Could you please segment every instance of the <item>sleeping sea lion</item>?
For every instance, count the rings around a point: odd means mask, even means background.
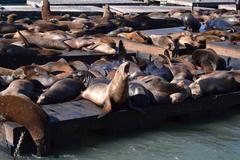
[[[59,103],[68,101],[72,100],[78,96],[82,91],[86,89],[84,85],[80,81],[68,78],[65,79],[61,80],[60,80],[55,83],[44,93],[40,96],[37,102],[39,104],[48,104]]]
[[[11,82],[7,89],[6,89],[1,92],[0,91],[0,96],[8,95],[12,95],[21,97],[27,99],[34,99],[34,94],[33,96],[34,90],[34,85],[30,82],[32,81],[21,79],[17,79],[19,80],[13,80],[15,81]]]
[[[192,54],[193,64],[197,65],[202,67],[205,72],[205,73],[209,73],[216,70],[225,70],[227,66],[226,67],[226,63],[224,59],[216,53],[213,49],[208,48],[206,49],[199,49],[195,50]]]
[[[6,120],[15,122],[26,127],[26,128],[29,132],[37,148],[37,155],[41,156],[46,154],[47,150],[46,141],[46,137],[47,137],[46,133],[48,125],[48,120],[49,120],[48,116],[41,108],[41,107],[29,100],[27,100],[23,98],[15,96],[0,96],[0,113]]]
[[[103,83],[97,83],[92,85],[85,90],[81,95],[82,98],[87,99],[95,103],[100,106],[103,106],[103,112],[106,114],[112,111],[113,107],[119,107],[124,104],[127,100],[129,95],[128,88],[128,76],[129,66],[129,62],[124,62],[124,63],[120,65],[114,77],[108,85]]]
[[[191,84],[190,85],[191,93],[193,98],[198,98],[203,95],[208,94],[213,94],[224,93],[232,91],[239,91],[240,87],[240,72],[238,71],[217,71],[201,76],[201,77]]]

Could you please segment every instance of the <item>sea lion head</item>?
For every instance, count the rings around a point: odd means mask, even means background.
[[[191,84],[190,83],[190,87],[189,85],[191,92],[192,98],[196,99],[197,98],[201,97],[203,93],[201,87],[199,83],[195,82]]]
[[[129,72],[130,64],[129,62],[124,62],[124,63],[120,65],[117,71],[118,72],[119,72],[122,78],[122,80],[127,80],[129,76]]]
[[[16,78],[24,79],[26,76],[26,75],[23,69],[21,68],[19,68],[15,70],[12,74],[13,77]]]

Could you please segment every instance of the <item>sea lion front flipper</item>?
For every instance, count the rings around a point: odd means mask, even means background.
[[[99,117],[97,117],[98,119],[101,118],[105,116],[112,111],[112,106],[111,102],[109,98],[105,98],[107,99],[105,100],[102,110],[104,112],[97,116]]]

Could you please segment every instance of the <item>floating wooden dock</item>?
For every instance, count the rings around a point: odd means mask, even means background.
[[[144,5],[144,3],[140,1],[126,0],[49,0],[50,4],[53,5],[87,5],[102,6],[106,4],[113,5]],[[42,3],[38,0],[27,0],[27,4],[32,5],[36,5],[40,6],[40,3]]]
[[[219,4],[235,4],[235,0],[197,0],[199,1],[195,0],[153,0],[153,1],[157,1],[159,2],[164,1],[164,2],[166,1],[167,4],[170,4],[184,6],[193,6],[208,7],[212,7],[217,8]]]
[[[127,6],[117,5],[113,5],[109,7],[111,8],[111,10],[115,12],[123,14],[130,13],[144,13],[161,12],[169,12],[173,10],[180,9],[190,10],[193,8],[186,6],[155,6],[140,6],[135,5]],[[206,10],[214,10],[211,8],[195,7],[195,10],[201,10],[199,9]]]
[[[219,55],[227,56],[235,58],[240,58],[240,48],[239,44],[237,45],[232,44],[228,41],[223,41],[225,42],[217,42],[209,43],[207,44],[207,48],[211,48],[215,50]]]
[[[41,106],[46,111],[50,118],[50,125],[49,130],[50,132],[48,144],[50,146],[50,150],[55,149],[65,142],[72,142],[81,136],[81,134],[87,131],[96,131],[100,129],[110,130],[114,131],[135,130],[147,128],[150,126],[158,126],[161,122],[163,120],[180,116],[206,115],[220,113],[234,106],[240,105],[240,92],[238,92],[202,97],[195,100],[189,99],[179,104],[166,104],[155,106],[151,106],[144,108],[145,114],[136,112],[131,110],[125,110],[115,111],[100,119],[96,117],[102,113],[101,109],[91,102],[86,100],[75,101],[58,104],[48,105]],[[0,125],[0,145],[2,149],[12,154],[18,142],[20,133],[27,130],[22,126],[12,122],[5,122]],[[23,143],[20,154],[25,154],[34,153],[35,148],[29,134],[25,134]]]
[[[51,9],[51,11],[55,14],[69,14],[78,16],[81,13],[85,13],[89,15],[97,15],[102,14],[103,10],[101,7],[93,6],[89,5],[79,6],[81,5],[71,6],[63,5],[53,6],[52,4]],[[38,18],[41,14],[41,8],[39,8],[29,5],[1,5],[0,7],[2,7],[2,12],[8,14],[13,12],[23,16],[38,16]]]
[[[230,4],[228,5],[218,5],[218,8],[221,9],[234,10],[236,10],[236,5],[231,4],[233,5]]]

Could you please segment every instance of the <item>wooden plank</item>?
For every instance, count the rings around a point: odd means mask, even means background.
[[[232,5],[231,4],[227,5],[218,5],[218,8],[221,9],[234,10],[236,10],[236,5]]]
[[[137,6],[133,5],[129,6],[116,5],[111,5],[110,7],[112,11],[124,14],[129,13],[144,13],[161,12],[169,12],[173,10],[180,9],[190,10],[192,9],[191,7],[183,6]],[[195,7],[195,10],[201,10],[199,9],[206,10],[212,10],[212,8]]]
[[[215,7],[219,5],[220,4],[235,4],[235,0],[200,0],[202,1],[198,0],[200,1],[194,0],[167,0],[168,5],[169,4],[172,4],[186,6],[193,6],[193,4],[196,5],[198,5],[202,7],[211,7],[215,6]]]
[[[183,29],[186,27],[174,27],[170,28],[157,29],[149,30],[144,30],[140,31],[148,35],[149,36],[154,34],[155,35],[166,35],[170,33],[182,32],[186,30]]]
[[[164,104],[160,106],[151,106],[144,108],[146,114],[143,114],[129,110],[115,111],[103,118],[97,120],[96,116],[101,113],[100,109],[92,103],[85,100],[82,100],[74,102],[67,102],[62,104],[50,105],[46,105],[42,108],[48,113],[51,118],[50,125],[50,129],[52,134],[50,138],[51,143],[57,143],[65,139],[67,141],[81,135],[79,131],[83,131],[100,129],[121,130],[136,129],[139,127],[146,127],[149,125],[159,125],[161,121],[160,120],[173,117],[180,116],[197,114],[198,115],[212,113],[220,113],[225,110],[240,104],[240,92],[235,92],[218,95],[206,96],[195,100],[189,99],[179,104]],[[24,127],[13,123],[5,122],[7,126],[8,125],[6,133],[10,135],[7,139],[8,145],[11,144],[10,151],[13,152],[20,134],[24,131]],[[24,141],[25,149],[22,153],[28,148],[28,151],[33,151],[31,139],[27,133]],[[7,144],[4,148],[8,148]],[[1,141],[0,144],[4,144]],[[60,147],[56,145],[55,147]],[[27,144],[31,146],[27,146]]]
[[[76,5],[72,6],[61,5],[57,6],[51,6],[51,11],[55,13],[83,13],[81,12],[88,13],[94,13],[98,14],[103,12],[103,9],[99,7],[87,5],[83,6]],[[0,6],[4,8],[3,12],[7,12],[5,13],[12,12],[21,12],[26,13],[24,12],[38,13],[40,14],[41,8],[37,8],[29,5],[20,5],[22,6],[16,5],[1,5],[3,6]]]
[[[124,0],[49,0],[50,4],[53,5],[89,5],[102,6],[106,4],[121,5],[133,5],[144,4],[144,3],[140,1]],[[40,6],[40,1],[38,0],[27,0],[27,4],[33,5],[37,5]]]
[[[240,58],[240,47],[238,43],[238,45],[234,45],[232,44],[228,41],[223,41],[225,42],[217,42],[209,43],[207,44],[207,48],[211,48],[215,50],[219,55],[228,56],[236,58]]]

